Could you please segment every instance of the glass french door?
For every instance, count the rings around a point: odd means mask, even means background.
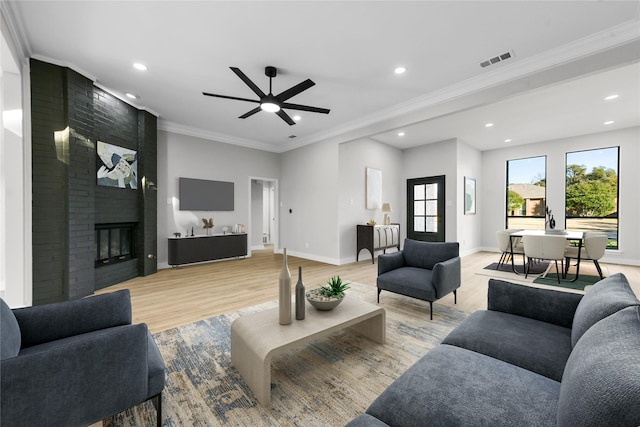
[[[445,242],[445,176],[435,176],[433,177],[416,178],[407,180],[407,237],[414,240],[437,242]]]

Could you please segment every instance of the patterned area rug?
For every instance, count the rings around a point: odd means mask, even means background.
[[[540,277],[536,278],[533,283],[567,288],[579,290],[584,290],[586,286],[592,285],[601,280],[599,276],[580,274],[575,282],[569,281],[575,278],[575,275],[570,274],[565,278],[562,277],[559,284],[557,278],[558,277],[556,273],[549,273],[545,278]]]
[[[273,358],[272,366],[272,385],[271,408],[261,407],[255,400],[253,394],[230,362],[230,324],[241,315],[277,306],[276,301],[263,304],[238,312],[218,316],[159,333],[154,335],[167,366],[167,379],[163,397],[163,426],[341,426],[364,411],[377,396],[397,377],[429,350],[437,345],[468,314],[436,303],[433,322],[429,320],[428,303],[383,291],[380,306],[385,307],[387,324],[387,344],[377,344],[349,330],[335,333]],[[147,402],[104,421],[104,427],[155,425],[155,411],[151,403]],[[347,298],[357,298],[376,303],[376,287],[353,283],[347,293]]]

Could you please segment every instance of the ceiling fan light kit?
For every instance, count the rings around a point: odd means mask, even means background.
[[[277,76],[277,68],[268,65],[265,69],[265,74],[269,79],[269,92],[267,95],[237,67],[230,67],[233,72],[260,98],[257,100],[203,92],[203,95],[228,99],[257,103],[259,106],[238,117],[244,119],[260,111],[264,111],[276,113],[280,118],[290,125],[294,125],[295,121],[282,109],[287,109],[304,111],[327,114],[331,111],[328,109],[284,102],[316,84],[313,81],[308,79],[274,96],[272,93],[272,79]]]

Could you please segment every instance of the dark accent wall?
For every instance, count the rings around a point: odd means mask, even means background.
[[[33,237],[33,303],[38,304],[80,298],[91,294],[96,290],[137,276],[155,273],[157,269],[156,193],[155,186],[144,188],[143,183],[157,182],[157,117],[133,107],[94,85],[92,81],[72,70],[32,59],[31,64],[32,127]],[[96,185],[96,141],[101,141],[138,151],[138,190],[105,187]],[[135,259],[117,264],[95,268],[95,224],[133,222],[137,227]]]

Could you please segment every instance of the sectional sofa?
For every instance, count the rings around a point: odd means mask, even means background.
[[[425,355],[389,386],[369,407],[366,412],[350,422],[349,427],[376,426],[640,426],[640,303],[623,274],[616,274],[598,282],[585,295],[520,285],[493,279],[489,281],[488,310],[473,313],[448,335],[440,345]]]

